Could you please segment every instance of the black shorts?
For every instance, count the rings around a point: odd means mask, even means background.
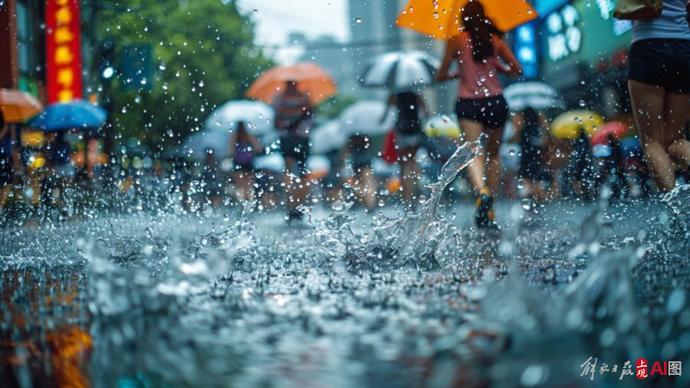
[[[469,120],[480,123],[485,127],[493,129],[499,128],[503,128],[508,118],[509,110],[506,99],[501,95],[491,97],[472,99],[462,98],[458,99],[456,105],[456,112],[459,120]]]
[[[309,139],[300,136],[288,135],[281,136],[280,143],[281,151],[287,163],[288,158],[293,160],[297,165],[299,171],[299,175],[302,176],[306,174],[306,161],[309,156],[310,146]]]
[[[245,164],[235,163],[234,167],[234,171],[239,172],[251,172],[255,169],[254,168],[252,164]]]
[[[680,94],[690,94],[690,40],[676,39],[648,39],[632,43],[629,54],[629,79],[664,88],[666,92]]]

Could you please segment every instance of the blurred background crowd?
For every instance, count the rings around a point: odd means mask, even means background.
[[[0,104],[5,119],[0,139],[3,164],[1,205],[5,214],[74,214],[84,207],[107,206],[112,202],[104,191],[143,203],[162,188],[187,210],[210,208],[256,199],[259,209],[292,206],[288,189],[297,178],[304,196],[316,203],[354,202],[368,209],[424,196],[425,184],[436,180],[441,167],[463,140],[463,130],[453,112],[457,82],[434,83],[444,44],[394,25],[406,13],[405,1],[351,1],[341,4],[347,13],[344,36],[317,35],[299,30],[286,34],[281,44],[266,43],[257,33],[273,18],[285,19],[247,1],[146,2],[72,1],[64,3],[51,1],[9,0],[0,5],[0,20],[13,27],[0,31],[1,50],[11,60],[0,63]],[[536,12],[504,36],[524,70],[519,78],[503,80],[510,112],[499,153],[503,165],[497,197],[546,201],[573,198],[592,201],[605,186],[613,190],[612,200],[649,195],[654,190],[633,126],[625,83],[631,23],[611,18],[614,1],[564,0],[531,0]],[[288,144],[280,129],[286,106],[273,100],[291,82],[308,98],[309,122],[301,131],[306,144]],[[393,138],[392,131],[409,106],[414,105],[423,130],[418,135]],[[474,195],[466,177],[460,176],[447,195],[470,198]],[[205,22],[178,30],[190,16]],[[410,140],[415,147],[412,155],[403,152]],[[72,32],[64,36],[57,33],[63,27]]]

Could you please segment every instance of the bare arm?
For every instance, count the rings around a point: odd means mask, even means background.
[[[444,54],[441,65],[436,75],[435,79],[440,82],[445,81],[452,79],[457,78],[457,73],[451,76],[449,73],[450,69],[453,59],[457,57],[458,53],[453,39],[447,42],[446,47]]]
[[[519,62],[512,51],[505,43],[503,40],[497,37],[494,37],[497,41],[498,56],[509,66],[506,68],[499,68],[500,71],[512,76],[518,76],[522,74],[522,68]]]

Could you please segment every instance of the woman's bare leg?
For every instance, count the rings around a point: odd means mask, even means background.
[[[501,162],[499,153],[500,145],[502,141],[504,129],[502,128],[490,129],[487,131],[488,137],[485,147],[485,171],[487,184],[490,191],[495,194],[498,192],[500,183],[501,173]]]
[[[485,165],[486,159],[484,154],[486,150],[482,154],[477,156],[468,167],[468,173],[470,182],[476,191],[478,192],[485,188],[486,188],[485,174]],[[482,134],[483,128],[481,124],[470,120],[461,120],[460,123],[464,133],[464,141],[469,142],[474,142],[478,140]]]
[[[419,170],[415,158],[417,147],[410,147],[402,150],[401,153],[402,157],[400,158],[401,170],[401,183],[403,200],[409,204],[416,199],[417,191],[417,183],[419,179]]]
[[[664,129],[665,123],[663,118],[666,96],[666,91],[662,88],[629,79],[628,84],[630,93],[634,119],[640,135],[646,159],[659,188],[665,191],[672,190],[675,185],[675,177],[673,164],[669,156],[666,152],[666,139]]]
[[[666,97],[665,111],[664,115],[666,128],[667,144],[666,150],[670,156],[681,168],[686,169],[690,166],[690,143],[685,137],[684,130],[690,116],[690,95],[684,94],[667,94]]]

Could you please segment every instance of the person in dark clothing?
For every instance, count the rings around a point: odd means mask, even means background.
[[[309,156],[309,134],[313,121],[313,107],[308,96],[299,90],[297,81],[287,81],[285,90],[274,97],[272,104],[276,113],[274,122],[276,130],[281,134],[280,141],[281,150],[285,159],[289,187],[287,204],[289,221],[300,220],[303,216],[300,206],[305,202],[309,189],[309,185],[304,179],[307,174],[306,162]]]
[[[0,110],[0,208],[5,206],[11,190],[11,187],[14,182],[17,167],[21,165],[16,147],[16,136],[14,130],[5,121],[4,116]]]
[[[65,137],[65,132],[51,133],[47,135],[46,156],[48,160],[48,169],[49,173],[42,182],[42,201],[43,205],[48,206],[62,207],[65,196],[65,189],[68,187],[75,175],[75,170],[71,163],[70,155],[71,153],[71,148]]]
[[[396,144],[398,148],[399,160],[401,167],[402,194],[405,201],[408,206],[414,206],[414,200],[417,195],[417,183],[420,177],[420,172],[415,159],[419,147],[424,142],[425,136],[422,130],[422,114],[428,116],[429,112],[421,96],[411,91],[403,91],[390,96],[387,107],[380,122],[384,122],[387,117],[391,107],[395,109],[397,113],[397,117],[394,128],[395,132]]]
[[[368,210],[373,210],[376,205],[376,184],[372,166],[372,158],[370,154],[371,140],[369,136],[358,133],[349,137],[347,148],[350,158],[354,175],[354,185],[355,191],[359,198]]]
[[[523,180],[524,186],[530,198],[537,200],[544,200],[544,191],[542,187],[541,182],[544,176],[544,160],[543,156],[544,134],[544,129],[538,112],[532,108],[527,108],[522,113],[522,124],[519,130],[519,134],[521,150],[521,156],[518,176]]]
[[[623,196],[627,195],[627,187],[628,187],[624,169],[624,157],[620,142],[620,141],[610,134],[608,137],[608,141],[611,153],[604,163],[604,172],[601,178],[606,180],[610,186],[611,190],[611,201],[621,200]]]
[[[212,149],[207,149],[202,172],[202,179],[205,185],[205,191],[208,203],[214,207],[219,207],[222,202],[222,185],[219,176],[219,165]]]
[[[593,154],[589,139],[585,132],[584,128],[580,128],[578,137],[572,141],[572,150],[568,164],[565,173],[566,182],[573,193],[586,199],[592,199],[593,195],[593,183],[592,179],[593,175]]]
[[[246,123],[239,121],[236,130],[232,132],[230,142],[230,149],[229,153],[234,165],[233,179],[237,197],[240,201],[249,201],[253,199],[254,171],[254,167],[253,163],[256,155],[261,150],[261,146],[258,140],[247,131]]]

